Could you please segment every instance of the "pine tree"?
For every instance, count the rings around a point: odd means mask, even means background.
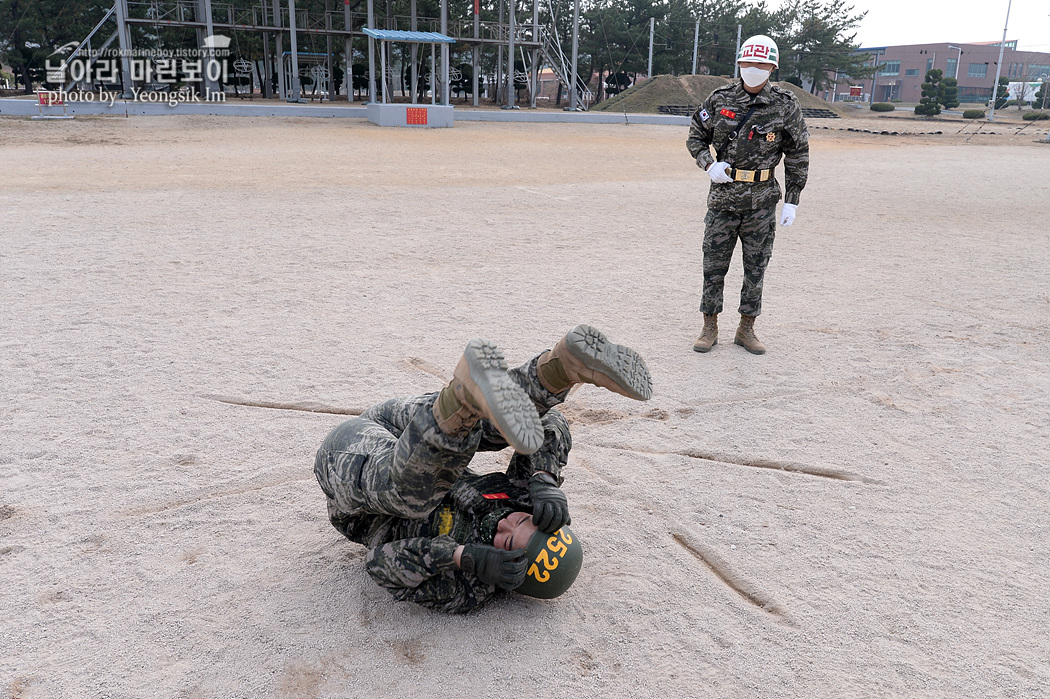
[[[959,106],[957,82],[956,78],[943,78],[938,89],[938,102],[946,109],[951,109]]]
[[[926,81],[922,85],[922,96],[918,104],[914,110],[915,114],[926,116],[934,116],[940,114],[941,110],[941,105],[939,101],[942,89],[941,84],[943,72],[939,69],[930,69],[926,75]]]

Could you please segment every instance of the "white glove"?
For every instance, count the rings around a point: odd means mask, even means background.
[[[790,227],[794,222],[796,215],[797,205],[785,203],[782,208],[781,218],[779,222],[781,226]]]
[[[713,183],[730,183],[735,181],[725,173],[731,166],[725,162],[715,162],[706,171],[709,175]]]

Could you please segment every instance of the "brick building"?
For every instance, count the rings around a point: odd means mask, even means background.
[[[965,103],[984,103],[990,99],[995,80],[1001,42],[981,43],[941,43],[862,48],[855,52],[870,55],[869,65],[877,64],[882,67],[874,77],[874,94],[872,95],[873,79],[853,80],[843,75],[836,76],[837,88],[824,91],[821,96],[830,101],[842,101],[850,99],[850,86],[861,86],[861,95],[851,99],[862,101],[888,102],[895,99],[916,104],[921,97],[921,87],[928,69],[934,68],[941,69],[946,77],[955,77],[958,81],[959,101]],[[1016,41],[1006,41],[1001,74],[1012,82],[1034,82],[1050,76],[1050,53],[1016,51]]]

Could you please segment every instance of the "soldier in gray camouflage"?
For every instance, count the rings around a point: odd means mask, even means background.
[[[571,444],[568,422],[554,407],[562,403],[576,383],[593,383],[634,399],[647,400],[651,394],[651,378],[642,358],[629,348],[609,342],[602,333],[584,324],[571,331],[552,348],[509,372],[499,348],[483,339],[469,342],[449,385],[439,392],[382,402],[331,430],[316,454],[314,472],[326,499],[330,523],[347,538],[367,547],[366,570],[372,578],[398,598],[443,611],[466,612],[479,606],[501,590],[521,587],[529,563],[524,550],[538,531],[567,537],[569,518],[567,500],[560,487]],[[502,450],[509,446],[515,449],[506,472],[479,474],[467,468],[476,451]],[[562,579],[557,595],[572,583]]]
[[[784,203],[780,224],[788,227],[793,223],[801,192],[807,181],[809,161],[808,133],[799,102],[791,93],[767,82],[771,71],[779,63],[777,45],[766,36],[749,37],[736,58],[741,70],[741,80],[713,91],[692,117],[687,147],[697,164],[711,176],[703,246],[704,281],[701,307],[704,317],[704,330],[694,344],[694,350],[707,353],[717,342],[717,315],[722,311],[724,281],[738,237],[741,241],[744,275],[739,308],[741,319],[734,342],[757,355],[766,351],[754,332],[754,320],[761,312],[763,278],[771,256],[777,221],[776,207],[782,192],[772,172],[783,156],[785,173]]]

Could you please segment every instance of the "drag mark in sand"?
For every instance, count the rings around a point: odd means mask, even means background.
[[[196,494],[157,505],[146,507],[128,509],[119,514],[128,517],[150,515],[211,500],[241,495],[251,493],[292,483],[311,480],[313,475],[283,479],[252,485],[244,485],[235,488],[221,489],[207,489]]]
[[[749,581],[744,579],[732,571],[726,563],[710,548],[693,540],[686,534],[682,532],[672,532],[672,538],[680,545],[712,571],[717,578],[748,602],[752,604],[781,621],[785,621],[794,626],[787,617],[787,611]]]
[[[201,395],[202,398],[232,405],[272,409],[318,413],[357,416],[364,412],[365,408],[341,408],[311,401],[287,402],[252,401],[215,395]]]
[[[611,444],[597,444],[598,448],[614,449],[646,454],[663,455],[676,455],[718,463],[725,463],[755,468],[783,471],[844,481],[856,482],[873,485],[885,485],[884,482],[847,471],[765,459],[742,457],[695,450],[670,450],[664,451],[650,450]]]
[[[436,378],[443,383],[448,383],[449,379],[443,371],[429,362],[419,357],[409,357],[402,362],[411,367]]]

